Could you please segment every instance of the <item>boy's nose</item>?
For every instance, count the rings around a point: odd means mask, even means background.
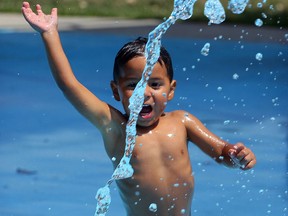
[[[145,89],[144,95],[144,99],[147,100],[151,97],[152,94],[151,87],[147,85]]]

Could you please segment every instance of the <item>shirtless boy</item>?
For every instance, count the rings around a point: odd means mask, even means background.
[[[252,151],[241,143],[233,145],[222,140],[211,132],[194,116],[186,111],[178,110],[171,112],[165,112],[165,108],[168,101],[172,100],[176,86],[176,82],[173,78],[173,70],[171,60],[167,51],[163,47],[160,57],[154,68],[145,91],[145,99],[143,108],[139,115],[137,123],[137,134],[136,143],[131,161],[134,172],[132,178],[117,181],[118,188],[126,209],[128,216],[147,216],[151,215],[166,216],[191,215],[191,207],[194,185],[194,181],[187,147],[189,140],[195,144],[214,160],[229,167],[238,167],[244,170],[252,168],[256,164],[256,159]],[[116,168],[124,152],[126,135],[125,130],[129,114],[129,99],[137,83],[140,79],[145,65],[144,48],[146,43],[144,39],[139,39],[124,46],[116,56],[114,70],[114,79],[111,83],[112,91],[115,99],[123,104],[124,114],[98,98],[80,83],[74,75],[61,44],[57,28],[57,9],[53,8],[50,15],[43,14],[40,5],[36,5],[37,14],[33,12],[28,2],[23,2],[22,12],[28,23],[41,34],[46,50],[51,70],[56,82],[66,97],[80,113],[88,119],[101,132],[107,154],[110,158],[115,157],[113,164]],[[150,211],[148,206],[154,202],[157,206],[157,212]]]

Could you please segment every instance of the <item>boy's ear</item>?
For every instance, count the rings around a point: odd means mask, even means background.
[[[176,80],[172,80],[172,82],[170,84],[170,90],[168,96],[168,101],[172,100],[174,96],[174,94],[176,87]]]
[[[120,96],[118,90],[117,84],[113,81],[112,82],[111,80],[110,85],[113,95],[115,99],[115,100],[120,101]]]

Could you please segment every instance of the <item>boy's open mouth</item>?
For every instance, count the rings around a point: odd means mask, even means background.
[[[148,105],[144,104],[141,111],[140,111],[139,115],[143,118],[149,118],[152,111],[152,109],[151,105]]]

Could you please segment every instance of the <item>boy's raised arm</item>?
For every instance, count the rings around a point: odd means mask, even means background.
[[[61,89],[69,101],[74,105],[76,109],[94,124],[99,128],[103,125],[111,121],[110,109],[108,105],[100,100],[79,82],[74,75],[69,62],[63,50],[58,32],[58,27],[57,8],[53,8],[50,14],[47,15],[42,12],[40,5],[36,5],[36,9],[37,13],[33,12],[28,2],[23,2],[22,12],[24,16],[27,21],[32,27],[34,29],[41,34],[46,49],[48,61],[55,80],[60,89]]]

